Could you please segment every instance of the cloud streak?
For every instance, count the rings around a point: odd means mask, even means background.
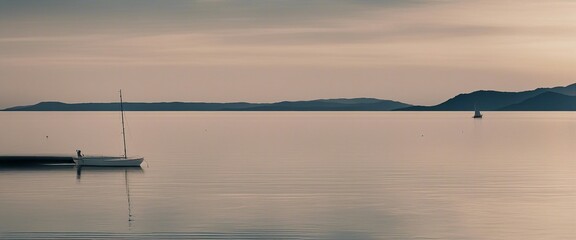
[[[193,34],[182,31],[174,33],[126,34],[44,37],[0,38],[0,44],[7,46],[8,51],[4,52],[3,63],[28,65],[32,64],[85,65],[89,64],[120,65],[271,65],[296,65],[345,66],[356,67],[362,65],[407,65],[474,66],[495,67],[504,65],[519,68],[513,59],[520,56],[528,60],[535,60],[549,57],[548,61],[571,60],[565,55],[566,49],[572,49],[571,42],[574,37],[570,30],[572,26],[560,26],[548,27],[488,25],[477,23],[424,23],[412,20],[402,23],[389,23],[385,19],[377,20],[377,16],[370,16],[363,19],[354,19],[349,23],[345,19],[333,22],[331,26],[321,27],[299,27],[257,28],[199,31]]]

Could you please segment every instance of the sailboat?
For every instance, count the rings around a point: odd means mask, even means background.
[[[482,118],[482,114],[481,113],[476,106],[475,104],[475,112],[473,118]]]
[[[124,115],[123,106],[122,93],[120,89],[120,105],[122,124],[122,131],[124,151],[124,156],[84,156],[81,152],[81,150],[77,150],[77,156],[73,158],[73,159],[77,166],[95,166],[118,167],[139,167],[145,158],[137,156],[128,157],[126,147],[126,142],[124,122]]]

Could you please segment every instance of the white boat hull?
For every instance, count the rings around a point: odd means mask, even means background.
[[[101,157],[100,156],[94,157],[86,156],[88,157],[73,158],[74,162],[79,166],[86,166],[119,167],[139,167],[145,158],[142,157],[130,157],[126,158],[122,157],[109,157],[105,156]]]

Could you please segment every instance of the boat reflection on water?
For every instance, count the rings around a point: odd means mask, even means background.
[[[72,166],[71,170],[72,169],[76,169],[76,178],[79,182],[81,180],[81,176],[83,172],[94,173],[126,173],[125,176],[129,173],[134,174],[143,174],[144,172],[143,168],[139,167],[103,167],[83,166]]]
[[[132,227],[132,222],[134,221],[133,217],[132,212],[129,182],[128,173],[135,174],[133,173],[139,174],[143,174],[144,172],[140,166],[136,167],[96,167],[76,165],[76,178],[78,183],[80,182],[82,173],[83,171],[94,172],[113,172],[124,173],[124,177],[126,194],[128,209],[128,219],[129,227]]]
[[[76,171],[77,179],[80,179],[82,172],[101,173],[112,173],[116,172],[121,173],[125,172],[137,174],[143,174],[144,172],[143,168],[138,166],[139,167],[102,167],[82,166],[78,166],[74,164],[0,164],[0,172],[44,172],[48,173],[53,172],[67,172]]]
[[[34,172],[38,171],[55,172],[61,172],[70,171],[75,169],[75,164],[0,164],[0,172]]]
[[[49,178],[58,175],[60,175],[65,172],[72,174],[75,169],[76,173],[76,182],[81,184],[82,173],[88,173],[87,177],[90,181],[95,180],[99,181],[102,180],[102,176],[110,174],[116,175],[123,174],[124,176],[124,184],[125,186],[128,211],[128,217],[129,227],[131,227],[133,221],[129,181],[129,174],[143,174],[144,170],[140,166],[136,167],[103,167],[81,166],[73,164],[48,164],[26,163],[22,162],[17,164],[0,164],[0,173],[5,174],[14,174],[18,171],[18,175],[33,176],[36,178]],[[108,184],[113,183],[114,182],[108,182]]]

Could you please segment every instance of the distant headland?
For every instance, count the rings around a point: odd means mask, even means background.
[[[272,103],[249,103],[245,102],[225,103],[183,102],[156,102],[152,103],[130,102],[124,104],[124,111],[472,111],[475,106],[479,109],[485,111],[576,111],[576,83],[564,87],[540,88],[528,91],[516,92],[506,92],[482,90],[458,95],[442,103],[432,106],[416,106],[398,101],[369,98],[335,99],[323,99],[307,101],[287,101]],[[118,111],[120,103],[73,103],[51,102],[41,102],[35,105],[11,107],[1,111]]]
[[[475,106],[479,109],[485,111],[576,111],[576,83],[564,87],[542,88],[527,91],[515,92],[488,91],[484,90],[464,94],[460,94],[440,104],[433,106],[413,106],[401,109],[399,110],[408,111],[469,111],[473,110]]]

